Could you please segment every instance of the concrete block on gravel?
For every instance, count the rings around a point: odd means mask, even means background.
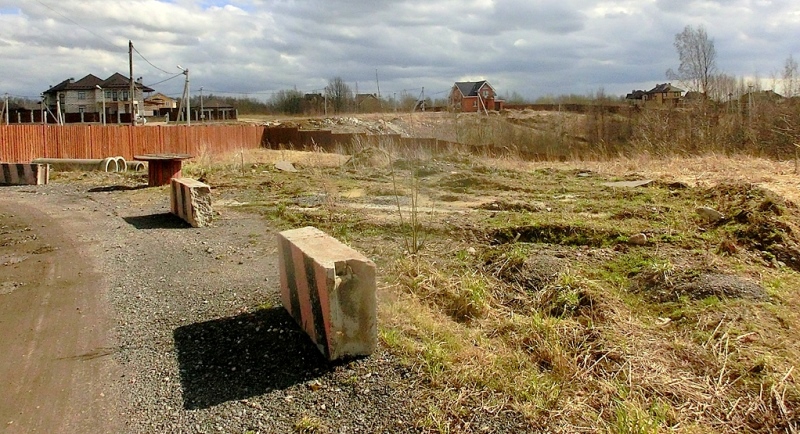
[[[171,178],[171,212],[186,221],[194,227],[200,227],[207,226],[211,223],[213,216],[213,211],[211,203],[210,186],[199,181],[189,178]]]
[[[278,234],[279,265],[282,303],[289,313],[309,336],[326,358],[331,361],[346,357],[370,355],[377,345],[376,284],[376,265],[363,255],[314,227],[286,230]]]
[[[12,163],[0,163],[0,184],[13,185],[40,185],[47,184],[49,180],[49,172],[50,166],[46,164]]]

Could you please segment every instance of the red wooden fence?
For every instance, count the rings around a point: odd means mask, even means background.
[[[510,150],[504,147],[466,145],[429,138],[403,138],[396,134],[373,136],[365,134],[335,133],[325,130],[300,130],[295,127],[272,127],[253,125],[152,126],[148,127],[137,126],[68,125],[68,126],[29,124],[25,125],[0,125],[0,162],[25,163],[37,158],[79,158],[98,159],[114,156],[121,156],[129,160],[135,155],[155,153],[173,153],[198,155],[215,155],[260,147],[306,149],[332,151],[341,149],[347,152],[352,142],[391,143],[402,148],[412,149],[423,148],[435,153],[458,151],[495,155],[502,155]],[[539,159],[538,154],[517,150],[517,154],[524,158]]]
[[[0,161],[11,162],[28,162],[36,158],[88,158],[97,159],[112,156],[121,156],[127,159],[132,159],[134,155],[153,153],[183,153],[192,155],[209,154],[218,154],[245,149],[257,148],[266,144],[265,126],[250,125],[180,126],[158,126],[148,127],[85,125],[73,126],[41,125],[0,125]]]

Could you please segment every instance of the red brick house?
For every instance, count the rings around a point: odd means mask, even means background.
[[[456,111],[467,112],[485,112],[489,110],[502,110],[504,105],[504,101],[496,98],[496,90],[485,80],[475,82],[456,82],[451,91],[449,99],[451,107]]]

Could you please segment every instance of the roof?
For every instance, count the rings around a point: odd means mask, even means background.
[[[105,89],[126,89],[130,87],[130,80],[126,77],[119,73],[115,73],[108,78],[103,80],[92,74],[89,74],[77,81],[72,78],[67,79],[45,91],[46,94],[53,93],[60,91],[77,90],[88,90],[95,89],[98,85]],[[137,82],[136,86],[146,92],[151,92],[155,90]]]
[[[173,102],[177,100],[161,93],[156,93],[144,99],[145,102],[163,101],[164,102]]]
[[[666,83],[662,84],[657,84],[654,88],[647,92],[647,94],[661,93],[670,92],[679,92],[683,93],[683,90],[674,86],[670,83]]]
[[[8,106],[9,111],[26,111],[41,110],[41,101],[25,101],[21,102],[9,101]]]
[[[203,106],[204,109],[231,109],[235,108],[232,105],[219,100],[212,99],[204,101]]]
[[[49,89],[46,93],[68,90],[83,90],[94,89],[96,85],[101,84],[103,80],[91,74],[89,74],[77,81],[72,78],[67,79]]]
[[[478,96],[478,92],[484,85],[488,85],[491,89],[491,87],[486,80],[483,80],[475,82],[456,82],[455,85],[464,97],[474,96]]]
[[[355,100],[356,104],[360,104],[368,100],[378,100],[377,96],[374,94],[370,94],[366,93],[368,94],[358,94],[355,96]]]
[[[641,100],[647,92],[646,92],[642,90],[634,90],[630,93],[626,95],[626,99],[628,99]]]

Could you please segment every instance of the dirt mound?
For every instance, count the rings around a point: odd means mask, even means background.
[[[479,209],[493,211],[529,212],[538,212],[547,211],[547,205],[541,202],[506,201],[508,200],[497,199],[480,205],[475,208]]]
[[[722,184],[705,191],[703,197],[707,201],[716,205],[718,210],[727,217],[716,223],[739,245],[758,251],[765,260],[777,266],[785,265],[800,272],[800,219],[797,213],[797,205],[769,191],[750,184]]]
[[[685,297],[696,300],[714,296],[721,298],[744,298],[754,300],[767,300],[769,297],[763,288],[756,282],[733,275],[725,274],[709,270],[689,270],[678,273],[649,271],[642,273],[632,280],[631,290],[644,294],[658,302],[673,302]]]
[[[524,226],[500,228],[489,231],[489,238],[493,244],[504,244],[517,242],[554,244],[580,246],[592,246],[596,247],[614,244],[622,237],[621,233],[576,225],[560,224],[537,224]]]

